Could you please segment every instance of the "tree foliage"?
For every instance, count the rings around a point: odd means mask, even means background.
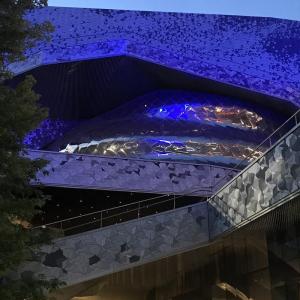
[[[5,72],[7,64],[13,62],[25,59],[24,54],[25,50],[34,46],[37,43],[35,42],[50,39],[48,34],[52,29],[51,23],[47,22],[33,24],[25,18],[24,13],[32,9],[44,8],[47,4],[47,0],[0,0],[0,61],[1,73]]]
[[[47,111],[38,105],[39,96],[32,89],[35,82],[34,78],[29,76],[14,89],[5,84],[5,80],[11,76],[7,67],[9,63],[23,60],[27,49],[34,46],[38,42],[49,38],[52,28],[50,23],[32,24],[26,18],[26,13],[32,9],[40,9],[47,5],[47,0],[0,0],[0,299],[11,300],[37,300],[46,299],[46,291],[57,286],[57,281],[48,281],[41,277],[37,277],[27,272],[17,275],[18,268],[22,263],[32,259],[38,246],[48,241],[49,237],[48,233],[29,229],[27,224],[37,212],[37,208],[43,204],[46,198],[41,191],[32,187],[30,183],[35,177],[36,172],[43,167],[44,161],[32,161],[26,158],[26,150],[22,142],[27,132],[37,127],[40,122],[47,116]]]

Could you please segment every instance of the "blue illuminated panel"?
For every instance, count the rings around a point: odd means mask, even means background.
[[[37,129],[30,131],[25,137],[23,142],[26,147],[33,149],[40,149],[46,146],[51,142],[63,136],[64,133],[69,130],[73,127],[79,123],[75,121],[71,121],[55,120],[47,119],[42,121]]]
[[[150,12],[47,7],[47,8],[30,11],[27,17],[34,23],[40,23],[47,20],[53,24],[55,29],[50,42],[39,43],[36,47],[28,51],[29,60],[11,66],[12,71],[19,73],[39,65],[82,60],[119,55],[132,56],[204,77],[242,87],[278,97],[299,106],[300,73],[299,68],[300,22],[296,21],[254,17]]]

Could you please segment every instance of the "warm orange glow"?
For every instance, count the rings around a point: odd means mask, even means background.
[[[32,226],[33,225],[29,222],[25,220],[21,219],[18,217],[12,217],[9,219],[11,223],[15,225],[19,225],[26,229],[30,229]]]
[[[223,282],[222,283],[218,283],[217,286],[223,290],[229,292],[235,296],[236,297],[242,300],[254,300],[253,298],[249,298],[242,292],[238,289],[234,287],[227,283]]]
[[[262,117],[253,112],[249,111],[245,109],[239,109],[235,107],[205,106],[206,107],[201,107],[197,109],[197,113],[200,115],[204,113],[204,120],[211,122],[214,122],[226,125],[235,125],[233,126],[249,129],[256,130],[262,121]]]

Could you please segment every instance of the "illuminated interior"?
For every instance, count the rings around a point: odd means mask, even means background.
[[[48,149],[62,152],[88,154],[106,156],[148,159],[193,161],[202,163],[235,164],[243,160],[250,161],[249,157],[256,158],[265,150],[255,151],[256,146],[270,133],[277,127],[280,116],[264,109],[236,99],[218,95],[177,90],[159,90],[136,98],[108,112],[91,119],[82,122],[51,145]]]
[[[192,156],[202,161],[208,160],[225,157],[240,160],[246,159],[251,155],[255,158],[262,154],[262,151],[255,151],[255,146],[244,145],[240,144],[235,144],[199,141],[193,139],[181,140],[161,139],[150,136],[146,138],[141,137],[129,138],[125,138],[105,139],[101,141],[92,141],[89,143],[84,143],[77,145],[69,145],[60,152],[74,153],[93,154],[104,156],[129,157],[156,158],[164,159],[167,158],[172,158],[176,159],[179,154],[182,159]]]
[[[95,155],[158,160],[170,160],[228,165],[233,166],[245,159],[257,157],[261,152],[252,152],[264,139],[284,122],[295,108],[286,104],[283,106],[280,100],[248,90],[244,90],[217,82],[133,58],[119,56],[109,58],[48,65],[31,70],[32,75],[38,79],[35,89],[41,96],[40,103],[49,108],[49,118],[38,128],[30,132],[24,142],[28,148]],[[15,77],[12,84],[16,84],[25,74]]]
[[[246,109],[242,109],[238,107],[227,107],[208,105],[194,104],[187,103],[183,104],[175,104],[162,107],[158,108],[151,109],[147,116],[163,119],[179,120],[189,122],[196,122],[205,123],[213,125],[219,125],[239,128],[242,129],[248,129],[257,130],[261,125],[263,118],[254,112]]]

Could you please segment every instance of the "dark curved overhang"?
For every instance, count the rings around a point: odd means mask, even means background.
[[[281,99],[262,94],[255,91],[201,77],[131,57],[123,56],[79,61],[41,66],[14,77],[9,84],[14,86],[29,74],[33,75],[37,81],[35,89],[41,96],[41,104],[49,108],[50,117],[55,119],[76,120],[90,118],[110,110],[132,99],[149,92],[160,89],[176,89],[205,92],[234,97],[249,102],[269,108],[282,114],[288,116],[296,110],[296,106]]]

